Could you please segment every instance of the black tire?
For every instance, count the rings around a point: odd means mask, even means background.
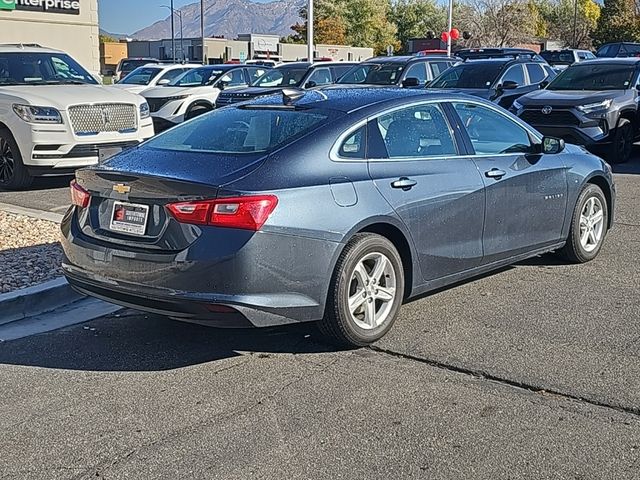
[[[19,190],[27,188],[32,184],[33,178],[28,172],[23,162],[19,148],[13,136],[9,130],[5,128],[0,128],[0,188],[10,190]]]
[[[627,162],[630,158],[633,146],[635,134],[631,121],[622,117],[617,124],[612,143],[608,147],[606,154],[607,161],[611,164],[619,164]]]
[[[565,259],[573,263],[585,263],[594,259],[600,251],[607,233],[608,225],[608,206],[606,198],[601,189],[597,186],[592,184],[588,184],[584,188],[579,196],[574,210],[568,239],[566,245],[560,252]],[[583,232],[583,227],[581,227],[581,218],[587,204],[592,198],[596,198],[602,208],[602,230],[600,238],[596,246],[592,249],[584,247],[581,241],[581,236]]]
[[[354,347],[366,346],[375,342],[384,336],[393,325],[403,301],[405,280],[403,267],[401,258],[393,244],[385,238],[376,234],[365,233],[355,235],[341,253],[331,280],[324,318],[319,324],[320,331],[333,343]],[[367,269],[367,262],[375,262],[367,273],[373,273],[373,266],[377,264],[375,260],[366,260],[369,256],[381,255],[387,259],[383,264],[392,269],[395,277],[394,294],[393,299],[385,302],[373,297],[378,291],[375,282],[360,290],[356,289],[358,281],[354,276],[356,268],[361,264]],[[355,297],[354,290],[363,293],[362,314],[364,320],[360,320],[360,326],[351,312],[349,306],[349,296]],[[369,304],[373,305],[374,319],[378,312],[385,313],[379,325],[366,328],[361,327],[367,318],[364,312]],[[392,283],[392,274],[380,275],[379,287],[389,290]]]
[[[212,110],[212,107],[205,105],[201,104],[197,104],[189,107],[185,115],[185,121],[199,116],[208,112]]]

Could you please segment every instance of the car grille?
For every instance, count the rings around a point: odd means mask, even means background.
[[[539,125],[558,126],[576,126],[580,124],[579,119],[571,112],[567,110],[554,109],[550,113],[546,114],[542,112],[542,109],[527,109],[520,113],[520,118],[526,122],[533,126]]]
[[[255,98],[255,96],[248,93],[239,93],[237,94],[231,94],[219,95],[216,101],[216,106],[218,107],[232,104],[249,100]]]
[[[150,109],[150,112],[154,113],[159,111],[162,107],[170,101],[170,98],[146,98],[148,104]]]
[[[75,133],[79,135],[91,135],[103,132],[117,132],[121,133],[137,131],[137,106],[129,104],[118,104],[110,103],[108,104],[80,105],[69,107],[69,113],[72,127]]]

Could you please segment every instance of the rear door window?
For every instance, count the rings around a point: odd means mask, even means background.
[[[340,147],[338,154],[341,158],[356,159],[364,159],[366,146],[365,144],[366,134],[366,126],[362,126],[347,138]]]
[[[418,79],[420,85],[426,84],[427,78],[426,65],[424,62],[420,62],[413,65],[408,69],[404,79],[414,78]]]
[[[524,73],[522,65],[514,65],[508,68],[508,69],[503,76],[500,82],[501,84],[507,81],[511,81],[515,82],[519,86],[525,85],[525,80]]]
[[[531,63],[526,65],[531,85],[532,84],[536,84],[541,82],[545,79],[547,75],[543,68],[538,64]]]
[[[432,78],[436,78],[454,64],[451,62],[429,62],[429,67],[431,71],[432,77]]]
[[[326,85],[332,83],[332,79],[331,72],[329,68],[323,67],[325,68],[319,68],[315,69],[306,82],[313,82],[317,85]]]

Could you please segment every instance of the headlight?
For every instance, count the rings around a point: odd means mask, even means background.
[[[142,119],[146,119],[150,117],[150,110],[149,106],[147,102],[145,102],[140,105],[140,118]]]
[[[62,124],[63,122],[60,112],[56,109],[52,107],[43,107],[27,105],[14,104],[13,107],[14,112],[23,120],[26,122],[36,124]]]
[[[166,99],[168,103],[170,101],[181,100],[185,99],[189,97],[189,95],[182,95],[178,96],[168,97]]]
[[[579,106],[576,108],[580,111],[586,114],[592,113],[600,110],[604,110],[608,109],[611,105],[613,99],[608,99],[601,102],[593,103],[585,105]]]
[[[518,110],[522,109],[523,107],[523,105],[516,100],[515,100],[512,105],[513,109]]]

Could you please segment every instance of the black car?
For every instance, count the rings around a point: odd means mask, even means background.
[[[471,48],[467,49],[462,49],[455,52],[455,55],[462,60],[474,60],[498,58],[512,58],[527,57],[532,60],[543,61],[542,57],[532,50],[521,48]]]
[[[612,58],[617,58],[640,57],[640,43],[624,42],[617,42],[603,45],[597,50],[596,55],[597,57]]]
[[[640,59],[626,58],[591,60],[572,65],[559,75],[543,90],[536,91],[520,98],[513,104],[512,111],[525,121],[543,133],[563,138],[568,142],[584,146],[593,151],[603,151],[609,163],[621,163],[629,159],[634,139],[638,134],[638,100],[639,102],[638,81],[640,73]]]
[[[492,101],[505,108],[509,108],[514,100],[527,93],[539,89],[556,76],[556,72],[545,62],[535,60],[528,56],[514,58],[508,57],[466,61],[453,67],[434,80],[428,87],[429,89],[448,90],[453,90],[481,97]]]
[[[306,89],[334,83],[339,78],[357,64],[353,62],[323,62],[313,63],[303,62],[296,62],[281,65],[267,72],[253,83],[250,87],[221,92],[216,101],[216,108],[252,99],[258,97],[282,92],[286,88],[293,88]]]
[[[451,57],[435,56],[412,56],[378,57],[370,59],[355,66],[336,82],[339,85],[376,86],[407,88],[421,88],[460,60]]]

